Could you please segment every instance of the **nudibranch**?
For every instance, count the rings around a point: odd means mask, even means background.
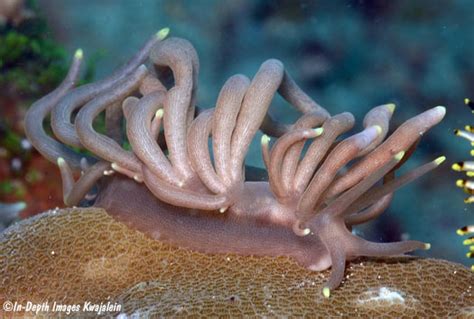
[[[468,225],[458,229],[457,234],[461,236],[469,235],[470,233],[471,236],[463,241],[464,245],[470,246],[469,251],[465,254],[469,258],[474,258],[474,236],[471,235],[474,234],[474,225]],[[461,188],[469,195],[464,201],[467,205],[468,204],[474,203],[474,181],[467,179],[458,179],[455,185]],[[474,177],[474,161],[465,161],[463,162],[457,162],[452,165],[452,169],[456,171],[464,171],[468,177]],[[466,125],[464,130],[460,130],[458,129],[454,130],[455,135],[459,136],[467,140],[474,146],[474,127],[471,125]],[[467,98],[464,101],[467,106],[471,107],[470,108],[472,113],[474,113],[474,102]],[[470,154],[474,157],[474,150],[471,150]],[[472,265],[470,270],[474,271],[474,265]]]
[[[355,120],[352,114],[346,112],[332,116],[304,92],[289,75],[280,61],[271,59],[264,62],[252,80],[241,74],[230,77],[219,92],[215,107],[201,110],[196,107],[197,80],[199,69],[198,55],[190,42],[177,38],[167,38],[168,29],[163,29],[150,39],[128,63],[109,77],[96,83],[75,87],[83,55],[81,49],[76,52],[67,76],[57,89],[33,104],[25,119],[26,132],[34,147],[47,159],[58,164],[62,178],[65,204],[71,206],[96,195],[94,205],[106,209],[112,216],[160,241],[206,253],[232,253],[244,255],[288,256],[314,272],[332,267],[331,276],[321,291],[329,298],[331,289],[337,288],[343,279],[346,261],[361,256],[384,256],[401,254],[418,249],[429,249],[429,244],[416,241],[377,243],[362,239],[351,232],[352,227],[374,219],[387,208],[395,190],[433,169],[445,160],[443,156],[398,177],[394,173],[412,154],[423,134],[443,119],[446,109],[439,105],[406,121],[387,138],[390,120],[395,108],[394,103],[374,107],[364,118],[364,130],[343,139],[339,137],[352,129]],[[260,147],[269,179],[254,176],[255,169],[245,167],[245,156],[258,129],[264,132]],[[277,92],[302,115],[294,124],[284,124],[271,117],[268,110],[274,96]],[[101,113],[105,113],[105,130],[97,130],[93,124]],[[53,136],[46,133],[42,123],[50,113]]]

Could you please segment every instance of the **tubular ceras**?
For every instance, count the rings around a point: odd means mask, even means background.
[[[364,118],[364,130],[340,141],[337,137],[353,128],[355,118],[348,112],[332,116],[303,92],[291,78],[279,60],[266,60],[251,81],[244,75],[231,76],[223,85],[214,108],[206,109],[194,119],[199,65],[196,52],[188,41],[176,38],[164,39],[168,30],[162,30],[146,44],[128,64],[105,80],[74,88],[83,52],[77,51],[65,81],[54,91],[34,104],[26,116],[26,132],[35,147],[48,159],[58,163],[63,179],[65,205],[77,205],[95,184],[99,184],[99,193],[95,203],[120,220],[158,239],[176,245],[205,252],[284,256],[290,256],[309,269],[317,271],[332,267],[332,272],[323,292],[325,297],[342,282],[346,260],[362,256],[385,256],[429,248],[429,244],[413,241],[389,243],[373,243],[351,234],[351,227],[374,219],[384,211],[391,200],[393,191],[439,165],[445,158],[439,158],[395,179],[394,172],[413,152],[422,134],[442,120],[445,113],[445,107],[435,107],[407,121],[385,140],[395,105],[387,104],[373,108]],[[250,143],[259,129],[265,132],[261,142],[263,158],[269,175],[268,182],[244,180],[244,160]],[[292,125],[279,123],[270,117],[267,112],[276,91],[301,113],[301,117]],[[105,111],[106,133],[97,132],[92,124],[97,116]],[[162,84],[159,76],[164,69],[171,70],[174,80],[170,88]],[[42,123],[49,112],[56,140],[44,133]],[[86,157],[72,151],[69,146],[85,148],[93,153],[95,157]],[[122,127],[123,123],[132,151],[123,149]],[[162,126],[167,150],[157,144]],[[83,173],[76,182],[73,177],[74,171]],[[271,146],[269,134],[278,137]],[[212,135],[212,153],[207,144]],[[309,143],[307,150],[303,152],[305,141]],[[349,161],[354,164],[344,170]]]

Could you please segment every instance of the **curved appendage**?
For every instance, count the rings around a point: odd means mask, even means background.
[[[290,184],[289,177],[284,175],[284,171],[282,165],[284,162],[285,157],[293,146],[301,141],[312,138],[316,138],[323,133],[323,128],[318,128],[316,129],[301,129],[292,131],[285,134],[280,138],[277,141],[274,145],[271,151],[268,170],[270,183],[273,193],[280,201],[284,201],[284,199],[290,195],[285,188],[285,184]]]
[[[169,160],[179,177],[184,183],[192,179],[195,175],[190,165],[187,150],[187,127],[194,115],[197,86],[197,78],[199,70],[199,66],[197,54],[192,45],[186,40],[175,38],[170,38],[166,40],[158,43],[153,49],[150,55],[150,59],[156,66],[167,67],[172,70],[174,78],[174,86],[167,92],[167,96],[164,102],[164,117],[163,122],[167,147],[169,152]]]
[[[363,179],[363,180],[337,198],[321,211],[318,214],[331,216],[332,218],[337,217],[346,217],[344,213],[348,211],[349,207],[351,207],[350,211],[358,211],[358,209],[353,209],[355,201],[359,198],[394,168],[403,157],[406,152],[400,152],[387,163],[372,174]]]
[[[217,174],[213,166],[208,148],[208,142],[212,127],[214,109],[207,109],[199,115],[192,123],[189,129],[188,136],[188,152],[192,166],[205,186],[211,191],[216,194],[222,194],[226,193],[227,188],[221,179]]]
[[[141,163],[133,153],[125,150],[116,142],[112,139],[95,131],[93,127],[94,119],[103,111],[111,105],[121,102],[130,94],[138,88],[140,82],[148,72],[145,66],[140,66],[133,74],[117,84],[113,89],[108,92],[98,96],[85,105],[79,112],[76,118],[75,124],[77,132],[82,144],[88,149],[92,151],[106,161],[113,163],[112,168],[139,181],[141,180]]]
[[[312,142],[297,169],[293,185],[294,190],[299,194],[302,194],[311,180],[317,168],[326,155],[338,136],[346,132],[352,128],[355,120],[352,114],[346,112],[336,115],[325,121],[322,127],[323,129],[324,135]]]
[[[280,137],[284,134],[288,132],[292,129],[292,125],[279,122],[274,119],[273,118],[269,113],[267,113],[260,127],[260,130],[265,134],[272,137]]]
[[[129,62],[106,79],[97,82],[84,85],[73,90],[58,103],[52,111],[51,118],[51,124],[55,136],[65,144],[77,147],[82,147],[80,139],[76,132],[72,119],[73,113],[87,103],[96,97],[106,92],[126,78],[130,76],[147,58],[152,47],[158,42],[164,39],[170,31],[166,28],[161,30],[153,36]]]
[[[331,198],[353,186],[363,178],[376,170],[389,160],[392,155],[401,151],[405,151],[423,135],[429,129],[440,122],[446,113],[446,109],[442,106],[438,106],[420,114],[402,124],[390,137],[374,150],[352,167],[331,186],[327,193],[327,197]]]
[[[283,78],[284,73],[283,64],[277,60],[268,60],[263,63],[250,84],[243,100],[236,122],[231,141],[231,166],[230,164],[231,177],[234,182],[241,181],[243,177],[242,170],[245,155],[253,137],[258,130],[267,112],[274,95],[277,91]]]
[[[393,193],[390,193],[384,196],[383,196],[367,208],[360,211],[355,211],[351,209],[351,213],[345,218],[345,225],[351,226],[361,224],[376,218],[382,214],[389,206],[393,198]],[[383,185],[395,178],[395,168],[409,156],[406,152],[405,155],[401,161],[396,165],[394,169],[384,176],[383,181]]]
[[[405,152],[400,152],[386,164],[334,200],[308,223],[310,228],[319,231],[319,236],[326,246],[331,255],[333,270],[330,277],[323,290],[324,295],[328,298],[330,290],[336,288],[342,280],[341,272],[345,271],[343,265],[347,257],[368,256],[385,256],[401,254],[418,249],[429,249],[431,245],[416,241],[407,241],[391,243],[375,243],[367,241],[354,235],[348,230],[346,225],[354,225],[368,221],[378,216],[383,210],[386,202],[394,191],[437,167],[445,160],[444,156],[440,157],[433,161],[415,169],[404,175],[393,180],[391,176],[388,181],[381,186],[374,186],[383,176],[387,176],[401,162]],[[364,210],[356,215],[351,213]]]
[[[43,127],[43,123],[45,119],[49,114],[53,108],[75,85],[79,75],[80,67],[83,57],[82,50],[78,50],[75,54],[67,75],[61,84],[55,90],[31,105],[25,117],[25,131],[26,135],[34,147],[47,159],[52,163],[56,163],[57,159],[61,157],[68,161],[74,170],[80,169],[80,160],[85,156],[76,153],[71,149],[55,140],[46,133]],[[90,162],[95,161],[89,157]]]
[[[303,128],[321,124],[328,116],[326,112],[302,92],[286,74],[280,61],[270,60],[264,62],[252,81],[241,75],[233,76],[226,82],[219,95],[215,110],[205,110],[188,126],[185,115],[194,101],[195,85],[193,81],[197,71],[195,53],[190,44],[183,40],[171,38],[158,44],[151,53],[151,59],[155,65],[171,68],[175,79],[175,85],[168,91],[163,102],[164,106],[163,117],[165,136],[169,151],[167,158],[157,145],[149,124],[154,113],[157,109],[157,104],[152,102],[147,106],[137,105],[137,111],[124,111],[130,120],[126,127],[132,147],[139,158],[145,163],[146,169],[155,175],[156,183],[150,183],[154,179],[150,173],[145,181],[149,188],[155,188],[154,194],[162,200],[167,201],[164,196],[176,203],[180,188],[183,196],[188,193],[192,185],[201,184],[205,189],[198,188],[208,197],[227,198],[226,204],[231,205],[242,187],[244,180],[243,168],[245,155],[252,138],[260,127],[275,93],[279,92],[299,110],[307,113],[294,126]],[[292,163],[293,168],[288,171],[288,175],[295,175],[297,162],[303,143],[286,155],[286,149],[278,156],[273,156],[282,168],[284,161]],[[286,146],[288,148],[297,141],[321,134],[321,130],[310,130]],[[164,183],[176,186],[172,195],[164,193],[156,188]],[[214,162],[211,157],[207,142],[211,134]],[[218,207],[222,211],[228,207]],[[143,100],[148,100],[149,93]],[[290,136],[295,134],[289,131]],[[186,139],[182,140],[185,133]],[[220,198],[217,202],[221,205]]]
[[[179,179],[179,175],[175,171],[168,159],[157,143],[156,136],[159,131],[164,116],[163,105],[165,98],[165,92],[158,91],[142,97],[139,101],[138,99],[134,108],[130,113],[127,123],[127,135],[135,155],[143,162],[153,175],[172,185],[179,186],[183,185],[184,181]]]
[[[233,130],[236,124],[240,109],[245,95],[250,84],[250,80],[246,77],[242,75],[234,75],[226,81],[219,94],[214,113],[212,125],[212,143],[216,172],[227,186],[231,186],[233,182],[231,171],[231,145]]]
[[[267,112],[274,95],[277,91],[294,107],[301,112],[307,114],[311,114],[311,118],[316,120],[315,125],[322,122],[329,117],[329,113],[321,107],[302,91],[291,78],[285,70],[282,63],[277,60],[267,60],[262,65],[252,81],[248,87],[244,97],[236,120],[231,142],[231,177],[234,182],[242,180],[242,169],[244,158],[251,140],[259,128],[260,128],[272,135],[276,135],[268,127],[268,123],[273,123]],[[280,125],[278,130],[282,133],[287,130],[281,128],[289,126]],[[285,171],[285,175],[291,175],[292,169],[290,168]],[[294,158],[298,148],[295,148],[290,158]],[[296,126],[291,126],[292,129],[296,129]]]
[[[279,94],[293,106],[302,113],[312,113],[317,114],[321,117],[326,118],[330,117],[330,113],[318,104],[305,93],[296,83],[289,74],[285,70],[282,82],[278,90]]]
[[[121,102],[116,102],[118,103],[113,104],[106,109],[105,114],[105,125],[106,135],[116,142],[120,145],[124,144],[123,143],[122,122],[123,116]]]
[[[348,162],[352,160],[362,151],[377,139],[379,134],[381,134],[381,128],[378,126],[371,126],[363,131],[346,139],[337,145],[329,154],[314,176],[298,202],[297,211],[297,215],[300,222],[304,222],[317,212],[318,205],[319,206],[328,187],[332,182],[341,168],[343,168]]]
[[[319,105],[300,88],[285,69],[278,92],[282,97],[301,113],[306,114],[310,114],[310,113],[319,118],[323,121],[330,117],[329,112]],[[264,118],[260,128],[262,132],[270,136],[276,137],[280,137],[284,134],[289,132],[293,129],[299,128],[296,124],[292,125],[285,124],[275,121],[268,112]]]
[[[293,185],[294,179],[304,145],[305,145],[305,140],[302,140],[291,145],[286,152],[282,163],[281,172],[281,176],[284,188],[286,193],[290,193],[293,192]],[[324,123],[327,118],[317,113],[307,113],[302,116],[295,122],[293,126],[293,130],[295,130],[320,126]],[[320,128],[318,131],[320,136],[323,133],[324,129]]]
[[[359,157],[367,154],[373,150],[379,145],[380,145],[385,138],[389,130],[389,123],[395,109],[395,104],[391,103],[376,107],[370,110],[365,117],[363,123],[364,127],[366,128],[377,125],[382,129],[377,139],[372,142],[367,148],[361,151],[358,155]]]
[[[375,203],[381,198],[391,193],[418,178],[424,175],[437,167],[447,159],[443,156],[440,157],[409,172],[400,177],[394,179],[384,184],[384,185],[375,187],[362,196],[356,201],[353,204],[350,209],[350,212],[346,212],[347,215],[352,212],[356,212],[362,210]],[[354,217],[346,219],[350,224],[360,218],[365,218],[364,214],[356,214]]]
[[[109,175],[110,171],[110,163],[101,160],[85,170],[77,181],[74,181],[73,173],[69,165],[61,156],[57,161],[58,166],[60,170],[63,187],[63,201],[66,206],[77,206],[80,202],[87,194],[99,179],[105,175]]]
[[[139,88],[140,94],[143,96],[159,91],[165,92],[167,91],[166,87],[162,84],[160,80],[153,75],[152,74],[148,74],[143,80],[140,85]]]
[[[389,206],[393,197],[393,193],[390,193],[375,201],[372,205],[361,211],[356,214],[351,215],[347,217],[345,221],[346,225],[352,226],[362,224],[374,219],[381,215]]]
[[[404,152],[400,152],[375,172],[365,178],[349,190],[344,193],[325,208],[311,220],[307,223],[312,231],[318,231],[318,235],[328,250],[331,257],[332,270],[329,279],[323,289],[323,294],[326,298],[330,296],[330,291],[340,285],[344,274],[346,258],[350,257],[353,258],[359,256],[385,256],[401,254],[418,249],[429,249],[429,245],[415,241],[409,241],[390,243],[373,243],[365,240],[354,235],[347,229],[344,218],[353,208],[358,199],[365,194],[370,194],[371,187],[392,170],[400,161],[403,158]],[[394,191],[394,187],[387,187],[390,193]]]
[[[217,210],[224,212],[225,208],[229,206],[228,198],[226,196],[205,194],[185,189],[181,187],[177,187],[162,180],[156,177],[145,165],[143,168],[143,174],[144,182],[152,193],[158,198],[169,204],[192,209],[209,210]]]

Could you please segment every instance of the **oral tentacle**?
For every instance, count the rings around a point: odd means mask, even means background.
[[[385,256],[391,256],[403,254],[417,250],[427,250],[431,248],[430,244],[412,240],[396,242],[384,243],[377,243],[368,241],[358,237],[353,240],[354,244],[353,250],[353,254],[357,256],[366,256],[370,257]]]

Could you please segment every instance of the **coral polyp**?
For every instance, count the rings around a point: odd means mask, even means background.
[[[395,190],[434,169],[446,159],[442,156],[403,175],[396,177],[396,172],[414,151],[422,135],[441,121],[445,114],[445,107],[434,107],[406,121],[389,136],[389,123],[396,106],[390,103],[375,107],[364,117],[363,130],[341,139],[355,124],[354,116],[347,112],[333,116],[304,92],[291,77],[280,60],[271,59],[263,62],[252,80],[243,75],[234,75],[225,82],[214,107],[202,111],[196,107],[199,65],[198,55],[189,41],[177,38],[165,38],[168,31],[163,30],[149,40],[130,62],[110,77],[95,83],[75,87],[83,55],[82,51],[77,51],[65,80],[57,89],[34,104],[26,116],[26,132],[32,143],[47,159],[58,164],[63,180],[64,202],[71,206],[80,204],[96,184],[99,190],[94,205],[103,208],[112,216],[160,241],[201,252],[264,256],[286,256],[295,259],[300,265],[317,272],[331,267],[330,277],[321,289],[325,298],[342,283],[347,261],[362,256],[388,256],[401,254],[418,249],[428,249],[431,245],[413,240],[389,243],[370,242],[352,233],[352,227],[378,217],[388,206]],[[254,180],[246,171],[245,160],[250,144],[259,129],[266,133],[261,141],[262,156],[268,173],[268,181]],[[277,92],[302,115],[293,125],[280,123],[269,115],[268,110]],[[105,112],[106,131],[101,132],[93,124],[97,117]],[[44,131],[43,122],[49,113],[55,139]],[[173,75],[173,81],[162,81],[165,73]],[[89,154],[74,152],[74,147],[87,150]],[[74,172],[82,173],[78,181],[73,178]],[[131,150],[124,148],[125,142],[131,144]],[[165,144],[157,142],[164,136]]]

